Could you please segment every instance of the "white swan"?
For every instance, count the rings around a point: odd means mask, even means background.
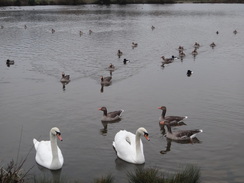
[[[143,145],[140,137],[141,137],[142,134],[147,140],[150,140],[148,136],[148,133],[146,129],[142,127],[141,127],[137,129],[136,134],[136,135],[132,133],[125,130],[121,130],[116,134],[113,142],[113,146],[117,152],[117,156],[121,159],[130,163],[138,164],[142,164],[145,163],[145,159],[143,149]]]
[[[40,141],[40,142],[35,139],[33,139],[34,146],[36,150],[36,154],[35,159],[38,164],[42,166],[51,170],[57,170],[62,168],[64,161],[62,153],[60,149],[57,145],[57,138],[62,141],[62,139],[60,131],[57,127],[53,127],[50,131],[50,141]]]

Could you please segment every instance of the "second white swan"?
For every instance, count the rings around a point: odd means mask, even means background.
[[[145,159],[144,155],[143,146],[141,139],[141,135],[142,135],[148,140],[150,140],[148,136],[148,133],[146,129],[142,127],[141,127],[137,129],[136,134],[136,135],[132,133],[125,130],[121,130],[116,134],[113,142],[113,146],[115,149],[119,158],[127,162],[135,164],[141,164],[145,163]]]

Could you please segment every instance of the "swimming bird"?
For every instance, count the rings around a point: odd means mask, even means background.
[[[99,110],[103,111],[103,116],[101,121],[107,121],[107,122],[111,121],[115,121],[121,119],[122,116],[121,116],[124,111],[123,109],[111,112],[107,112],[107,108],[106,107],[102,107],[97,110]]]
[[[127,162],[135,164],[141,164],[145,163],[145,159],[144,155],[143,144],[141,140],[141,136],[144,136],[148,141],[150,140],[149,137],[148,133],[146,129],[142,127],[141,127],[137,129],[136,134],[134,134],[125,130],[121,130],[115,135],[113,143],[113,146],[117,153],[117,156],[121,159]]]
[[[183,120],[189,118],[186,116],[165,116],[166,114],[167,109],[166,106],[160,106],[162,107],[158,107],[158,109],[162,110],[162,113],[159,119],[161,125],[163,125],[165,124],[161,121],[166,121],[168,122],[170,126],[177,126],[186,125],[183,121]]]
[[[65,75],[64,71],[63,73],[62,71],[62,76],[60,80],[61,83],[66,83],[66,84],[70,82],[70,75]]]
[[[115,69],[115,67],[111,62],[107,68],[107,70],[112,71],[116,70]]]
[[[8,60],[6,60],[6,64],[9,68],[10,65],[14,65],[15,61],[13,60],[6,59]]]
[[[210,45],[213,49],[216,45],[213,41]]]
[[[120,50],[118,50],[117,55],[119,58],[123,55],[123,52]]]
[[[192,52],[192,55],[195,56],[198,54],[196,47]]]
[[[50,30],[52,31],[50,32],[55,33],[55,30],[53,29]]]
[[[61,142],[62,140],[61,133],[59,129],[57,127],[53,127],[50,131],[50,141],[37,141],[34,137],[33,141],[36,152],[35,161],[40,165],[51,170],[57,170],[62,168],[64,161],[64,159],[61,151],[57,144],[57,137]]]
[[[132,42],[132,48],[134,48],[138,46],[138,43]]]
[[[193,71],[189,70],[188,69],[186,74],[189,78],[193,73]]]
[[[167,138],[175,141],[192,141],[193,137],[194,139],[198,133],[202,133],[204,131],[201,129],[185,130],[173,131],[171,130],[171,126],[166,122],[165,121],[166,128],[167,126],[167,131],[165,135]]]
[[[126,62],[131,62],[125,58],[124,57],[123,63],[126,64],[128,63]]]
[[[155,26],[152,25],[151,28],[153,31],[155,28]]]
[[[111,84],[112,76],[109,76],[105,77],[101,76],[101,81],[99,82],[103,85],[107,86]]]
[[[197,42],[195,42],[194,47],[195,48],[199,48],[200,46],[201,45]]]

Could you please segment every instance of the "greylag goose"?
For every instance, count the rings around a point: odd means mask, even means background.
[[[101,85],[103,85],[107,86],[111,84],[112,76],[109,76],[105,77],[101,76]]]
[[[101,121],[109,122],[111,121],[115,121],[121,119],[121,116],[124,111],[123,109],[116,111],[111,112],[107,112],[107,108],[106,107],[102,107],[97,110],[99,110],[103,111],[103,116]]]
[[[111,62],[110,64],[107,68],[107,70],[112,71],[116,70],[115,69],[115,67]]]
[[[193,137],[194,139],[195,137],[198,133],[200,133],[204,131],[201,129],[185,130],[173,131],[172,133],[171,127],[168,122],[165,122],[166,128],[167,126],[167,131],[165,135],[167,138],[175,141],[190,141],[188,140],[192,141]]]
[[[213,49],[216,45],[213,41],[210,45]]]
[[[118,50],[117,55],[119,58],[123,55],[123,52],[120,50]]]
[[[170,126],[176,126],[187,125],[182,121],[185,119],[187,119],[187,116],[165,116],[166,114],[167,108],[164,106],[160,106],[162,107],[158,107],[158,109],[162,110],[162,113],[159,119],[160,123],[160,125],[164,125],[164,121],[167,121],[168,122]]]
[[[194,48],[199,48],[200,46],[200,44],[196,42],[195,41]]]
[[[192,55],[195,56],[198,54],[196,47],[192,52]]]
[[[70,81],[70,75],[65,75],[64,71],[62,74],[62,77],[60,81],[62,83],[69,83]]]
[[[134,48],[138,46],[138,43],[132,42],[132,48]]]

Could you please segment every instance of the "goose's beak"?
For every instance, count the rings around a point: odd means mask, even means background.
[[[165,125],[165,121],[160,121],[159,124],[161,125]]]

